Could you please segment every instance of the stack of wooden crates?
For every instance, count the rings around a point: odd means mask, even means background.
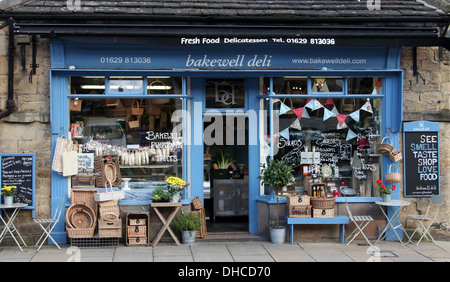
[[[107,201],[99,202],[99,204],[98,234],[100,238],[122,238],[122,221],[120,217],[120,208],[118,204],[118,200],[111,200]]]

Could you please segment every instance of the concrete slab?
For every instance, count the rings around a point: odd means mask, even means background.
[[[263,246],[269,253],[274,260],[278,262],[314,262],[315,260],[297,244],[278,244],[264,243]]]
[[[116,248],[114,255],[113,262],[153,262],[153,248],[151,247],[139,246],[130,246],[132,247],[124,246],[120,246]]]
[[[195,262],[232,262],[234,261],[227,246],[222,243],[218,243],[210,242],[212,243],[200,244],[196,244],[191,246],[192,254]]]

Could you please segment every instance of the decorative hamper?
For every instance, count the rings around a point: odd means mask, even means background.
[[[320,209],[313,208],[313,217],[316,218],[333,218],[334,216],[334,208],[330,209]]]
[[[290,206],[288,207],[289,211],[289,217],[302,218],[307,218],[311,217],[311,205],[293,205],[295,206]]]
[[[310,199],[313,210],[314,209],[333,209],[335,205],[335,198],[317,197],[313,197]]]
[[[310,203],[310,196],[306,195],[290,195],[286,197],[286,202],[288,206],[305,205],[309,205]]]

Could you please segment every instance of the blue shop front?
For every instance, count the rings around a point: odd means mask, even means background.
[[[294,184],[285,191],[312,195],[311,183],[325,183],[325,196],[336,197],[336,203],[343,203],[345,194],[348,201],[354,203],[373,203],[380,199],[376,181],[383,178],[394,162],[386,156],[377,153],[376,146],[386,139],[398,150],[402,116],[402,72],[400,68],[401,47],[377,46],[342,46],[337,38],[295,38],[203,36],[179,36],[172,44],[151,40],[117,40],[105,38],[91,40],[59,37],[51,38],[51,124],[54,155],[58,138],[68,137],[78,154],[78,172],[68,177],[52,171],[52,209],[56,208],[58,199],[63,197],[70,206],[72,190],[94,188],[101,191],[110,184],[98,181],[97,158],[103,156],[118,156],[117,167],[109,171],[114,189],[124,190],[126,197],[118,202],[120,206],[148,206],[156,189],[170,176],[180,177],[189,185],[182,193],[181,203],[188,205],[198,196],[206,211],[206,220],[213,222],[245,221],[245,230],[252,234],[262,233],[261,212],[258,204],[276,204],[273,191],[259,182],[260,165],[271,159],[282,160],[294,168]],[[61,244],[68,240],[64,222],[60,222],[54,236]],[[393,194],[393,199],[400,199],[398,188]]]

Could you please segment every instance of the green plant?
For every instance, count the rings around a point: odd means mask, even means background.
[[[167,202],[171,200],[172,199],[172,195],[167,191],[164,190],[164,187],[158,187],[154,189],[152,195],[152,200],[156,202]]]
[[[280,160],[270,160],[268,164],[260,164],[261,172],[259,178],[263,184],[273,188],[277,199],[276,220],[276,225],[279,229],[279,218],[278,214],[279,210],[279,199],[278,195],[279,189],[294,183],[294,178],[292,174],[293,168],[289,166]]]
[[[221,151],[218,153],[217,153],[215,158],[216,160],[217,166],[218,164],[219,169],[228,169],[228,168],[234,161],[231,157],[230,153],[225,153]]]
[[[380,179],[376,181],[378,185],[378,191],[379,191],[381,195],[388,195],[390,194],[396,189],[396,185],[394,184],[393,183],[392,187],[387,187],[386,185],[382,184],[382,180]]]
[[[180,231],[192,231],[190,232],[198,230],[201,226],[201,217],[192,212],[188,212],[186,213],[182,213],[175,218],[173,222],[174,226]]]

